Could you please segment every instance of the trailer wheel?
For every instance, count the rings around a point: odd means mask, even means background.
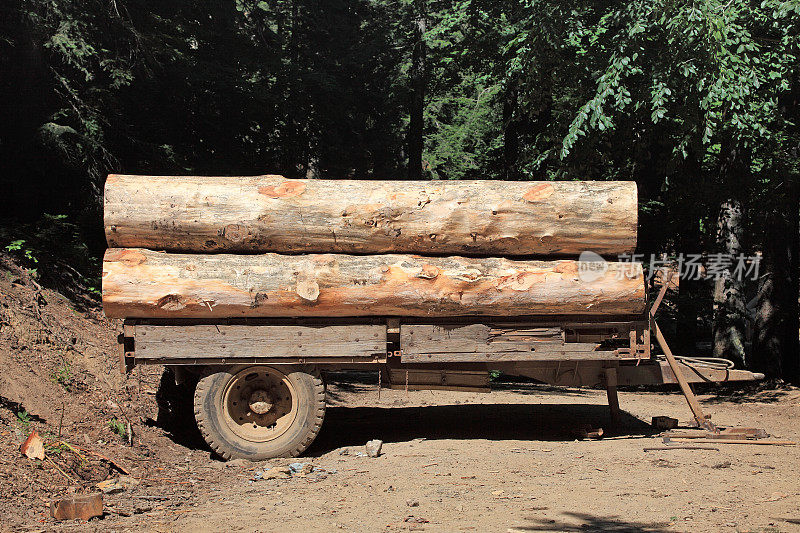
[[[195,417],[202,435],[211,448],[224,459],[242,458],[255,461],[278,457],[297,456],[307,449],[319,432],[325,414],[325,386],[317,373],[311,374],[296,366],[274,367],[260,365],[214,368],[200,379],[195,390],[194,403]]]

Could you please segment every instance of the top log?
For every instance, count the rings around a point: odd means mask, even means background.
[[[294,180],[272,175],[249,177],[190,177],[109,175],[105,187],[105,231],[109,247],[136,247],[179,252],[380,253],[401,253],[526,256],[568,256],[587,250],[606,256],[633,252],[636,245],[637,217],[637,191],[635,182],[592,181],[520,182],[478,180],[452,181]]]

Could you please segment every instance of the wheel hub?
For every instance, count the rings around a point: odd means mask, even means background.
[[[274,407],[274,403],[268,391],[261,389],[257,389],[250,394],[249,403],[249,409],[254,413],[260,415],[266,414],[268,412]]]
[[[250,367],[235,374],[227,385],[224,394],[224,401],[226,413],[225,421],[232,431],[240,437],[253,442],[264,442],[278,437],[290,427],[297,413],[297,408],[293,386],[284,374],[270,367]]]

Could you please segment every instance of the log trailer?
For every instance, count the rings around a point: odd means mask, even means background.
[[[636,185],[623,182],[412,182],[288,180],[278,176],[211,178],[108,176],[105,198],[105,223],[109,249],[104,260],[103,299],[107,316],[122,319],[121,367],[128,372],[138,364],[170,365],[178,379],[194,385],[194,414],[202,435],[220,457],[256,460],[301,454],[318,435],[325,412],[325,377],[330,371],[375,371],[380,386],[406,390],[436,389],[489,392],[491,370],[559,386],[605,386],[613,418],[618,413],[617,386],[677,383],[684,392],[699,426],[712,429],[688,383],[750,381],[762,376],[722,364],[675,358],[654,319],[668,282],[648,309],[641,265],[620,276],[620,263],[607,263],[603,275],[581,277],[581,261],[562,259],[594,246],[605,254],[631,252],[636,244]],[[409,253],[557,257],[552,261],[537,261],[360,254]],[[653,343],[659,344],[664,355],[654,355]],[[349,192],[344,197],[333,194],[342,188]]]

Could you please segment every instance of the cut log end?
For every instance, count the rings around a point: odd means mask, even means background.
[[[308,280],[306,281],[302,281],[298,283],[296,288],[296,292],[300,297],[309,302],[316,302],[320,294],[320,290],[319,286],[317,282],[313,280]]]

